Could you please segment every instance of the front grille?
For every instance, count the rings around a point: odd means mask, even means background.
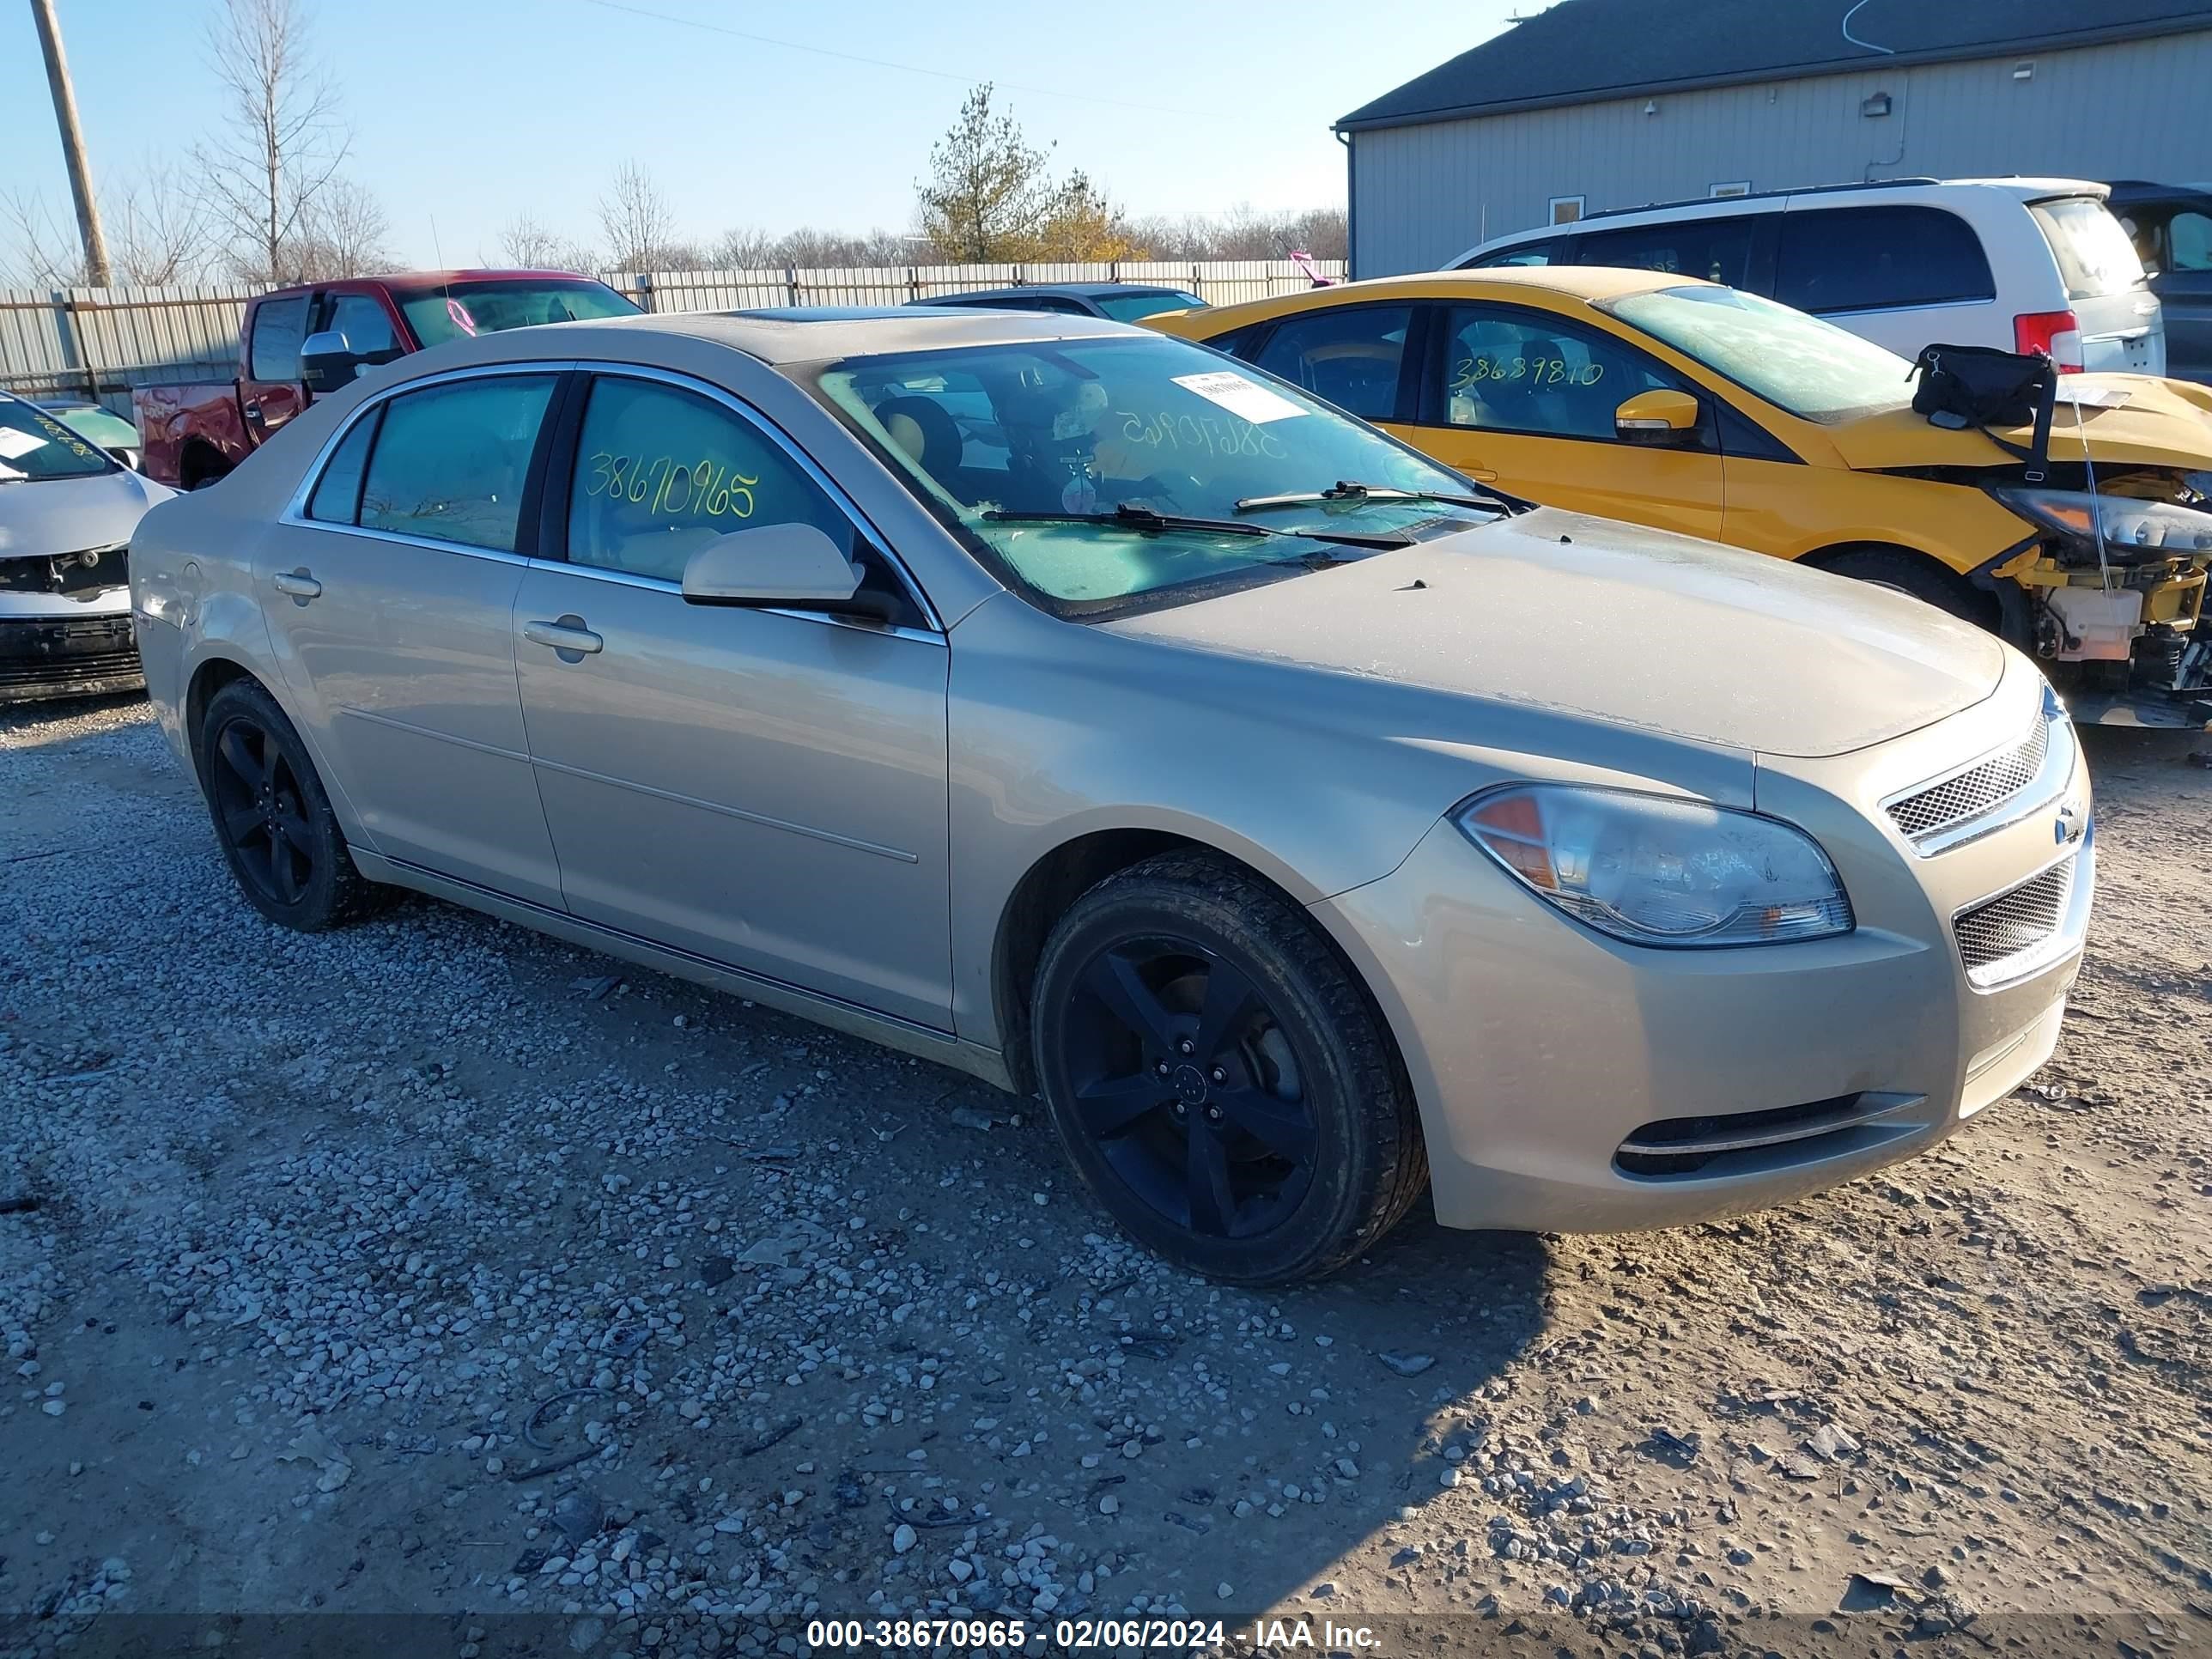
[[[24,688],[55,689],[94,686],[112,682],[135,681],[142,676],[140,659],[135,649],[84,653],[37,661],[0,661],[0,694]]]
[[[1890,1111],[1899,1103],[1899,1097],[1856,1093],[1780,1108],[1662,1120],[1638,1127],[1616,1150],[1615,1163],[1625,1173],[1647,1177],[1683,1176],[1700,1173],[1719,1158],[1739,1163],[1750,1157],[1764,1166],[1826,1156],[1868,1117]]]
[[[2041,769],[2051,739],[2051,721],[2039,716],[2028,735],[2014,746],[1959,774],[1888,804],[1887,811],[1900,832],[1917,843],[1990,811],[2030,785]]]
[[[122,545],[54,556],[0,559],[0,592],[33,593],[82,599],[128,585],[127,550]]]
[[[2076,857],[2069,857],[2061,864],[1959,915],[1953,926],[1969,979],[1978,985],[1999,982],[2030,963],[2058,933],[2066,915],[2075,873]]]

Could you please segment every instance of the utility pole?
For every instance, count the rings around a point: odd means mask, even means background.
[[[52,0],[31,0],[31,8],[40,36],[71,187],[89,285],[103,287],[110,283],[110,266],[84,149],[79,119]]]

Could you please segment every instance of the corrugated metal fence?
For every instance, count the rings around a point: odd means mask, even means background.
[[[253,286],[40,289],[0,289],[0,386],[31,397],[90,393],[111,407],[127,413],[132,386],[229,378],[235,371],[238,331],[246,305],[260,289]],[[1186,288],[1214,304],[1233,303],[1304,289],[1310,277],[1291,261],[1152,261],[1121,263],[750,270],[609,275],[604,279],[652,312],[678,312],[800,305],[884,305],[985,288],[1070,282],[1120,282]],[[1314,261],[1323,274],[1341,277],[1343,261]]]

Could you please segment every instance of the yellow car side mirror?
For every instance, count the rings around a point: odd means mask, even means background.
[[[1696,429],[1700,413],[1698,399],[1686,392],[1662,389],[1644,392],[1628,398],[1617,407],[1615,419],[1617,433],[1626,441],[1638,442],[1665,442]]]

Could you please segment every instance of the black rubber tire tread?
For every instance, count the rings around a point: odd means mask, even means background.
[[[209,700],[194,739],[203,789],[215,830],[242,895],[271,921],[302,933],[317,933],[344,926],[390,907],[401,895],[401,890],[370,881],[360,872],[304,743],[272,696],[254,678],[239,678],[224,685]],[[301,790],[302,814],[319,842],[314,878],[307,893],[294,905],[276,904],[258,894],[237,868],[235,855],[222,828],[211,783],[213,737],[228,720],[241,714],[250,718],[278,742]]]
[[[1040,956],[1030,1024],[1036,1069],[1048,1116],[1079,1177],[1125,1230],[1157,1252],[1210,1279],[1247,1285],[1285,1284],[1326,1276],[1372,1248],[1402,1220],[1428,1185],[1429,1169],[1411,1083],[1377,1006],[1317,924],[1285,894],[1225,856],[1196,849],[1157,854],[1103,879],[1078,899],[1056,923]],[[1072,1137],[1071,1115],[1054,1105],[1044,1044],[1054,1022],[1048,1004],[1071,950],[1102,915],[1134,909],[1182,917],[1228,944],[1272,981],[1286,981],[1322,1015],[1308,1041],[1331,1055],[1334,1090],[1351,1119],[1346,1140],[1352,1159],[1321,1214],[1309,1217],[1322,1176],[1292,1218],[1264,1237],[1282,1240],[1271,1256],[1226,1261],[1214,1240],[1199,1240],[1133,1199],[1102,1189]],[[1279,1022],[1298,1013],[1271,997]]]
[[[1821,556],[1816,567],[1832,574],[1897,588],[1960,620],[1979,627],[1995,629],[1994,602],[1972,586],[1967,580],[1903,549],[1869,544]]]

